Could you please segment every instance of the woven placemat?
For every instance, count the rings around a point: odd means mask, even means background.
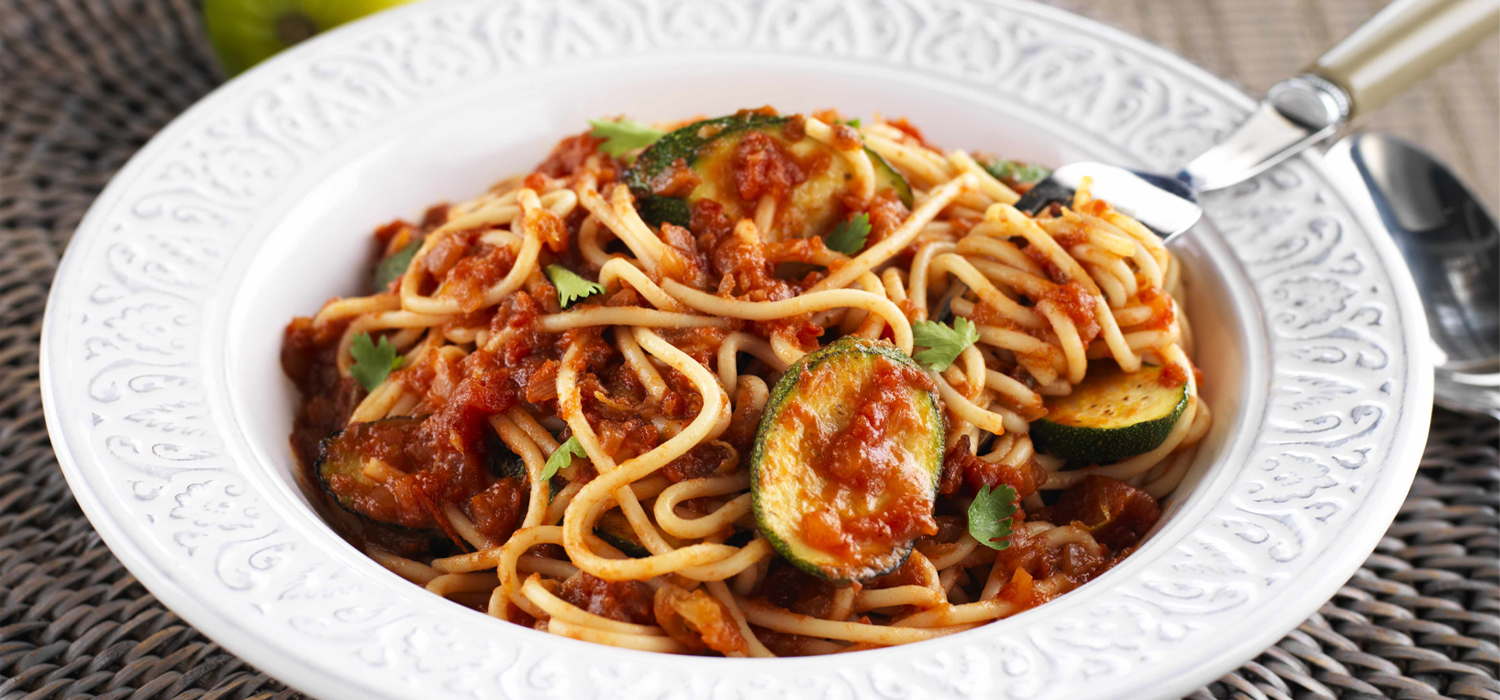
[[[221,649],[156,601],[116,560],[83,517],[59,471],[44,426],[38,386],[38,339],[47,290],[66,242],[102,185],[149,137],[220,81],[192,0],[0,0],[0,700],[293,698],[300,696]],[[1420,473],[1400,516],[1365,565],[1320,611],[1275,646],[1231,674],[1192,694],[1191,698],[1440,698],[1500,700],[1500,527],[1496,527],[1500,498],[1500,422],[1438,411]]]

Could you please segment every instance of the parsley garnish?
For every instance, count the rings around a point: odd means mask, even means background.
[[[599,148],[608,155],[618,157],[629,151],[650,146],[666,133],[630,119],[623,119],[616,121],[592,119],[588,121],[594,128],[589,132],[592,137],[605,139]]]
[[[576,301],[605,291],[601,285],[586,279],[560,265],[553,264],[545,267],[545,274],[555,287],[558,293],[559,303],[565,308]]]
[[[914,359],[936,371],[944,371],[951,365],[961,352],[979,339],[979,333],[976,326],[966,318],[958,317],[951,328],[946,324],[930,321],[922,321],[912,325],[914,345],[928,348],[914,354]]]
[[[415,255],[421,247],[421,240],[412,240],[412,241],[380,262],[375,271],[375,291],[380,292],[385,291],[391,283],[404,275]]]
[[[861,125],[861,120],[858,118],[854,118],[852,119],[844,120],[842,123],[851,127],[855,129],[859,129]]]
[[[1012,520],[1017,508],[1015,504],[1017,492],[1007,484],[994,489],[987,484],[979,491],[967,512],[969,533],[981,544],[996,550],[1003,550],[1009,547],[1010,543],[1007,538],[1012,534]]]
[[[542,480],[549,480],[558,473],[560,469],[565,468],[571,464],[573,457],[587,458],[587,455],[575,435],[559,446],[557,450],[547,459],[541,476]]]
[[[351,354],[355,361],[350,370],[351,375],[368,391],[372,391],[384,381],[391,372],[403,366],[405,358],[397,355],[395,348],[387,337],[381,336],[378,346],[373,342],[369,333],[360,333],[354,337],[351,348]]]
[[[1050,171],[1042,166],[1026,164],[1018,161],[996,159],[991,161],[984,166],[987,171],[997,179],[1016,184],[1026,184],[1039,182],[1048,176]]]
[[[869,216],[865,213],[859,213],[849,220],[841,223],[826,237],[825,245],[830,249],[848,255],[853,255],[864,248],[870,229]]]

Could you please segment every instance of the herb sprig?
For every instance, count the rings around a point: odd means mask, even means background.
[[[375,271],[375,292],[384,292],[391,283],[399,279],[404,275],[421,246],[421,240],[412,240],[408,244],[384,259],[379,263]]]
[[[995,159],[983,166],[995,178],[1011,184],[1034,184],[1046,178],[1051,173],[1047,168],[1037,165],[1023,163],[1019,161]]]
[[[649,146],[661,138],[666,133],[647,125],[630,119],[610,120],[602,120],[592,119],[588,121],[593,128],[589,133],[596,138],[605,139],[599,148],[609,156],[619,157],[631,151]]]
[[[940,372],[946,370],[964,350],[979,339],[979,333],[976,326],[967,318],[959,317],[954,319],[953,326],[933,321],[922,321],[913,325],[913,345],[927,348],[914,354],[914,359],[932,369]]]
[[[544,270],[547,277],[557,290],[560,305],[565,308],[577,301],[605,291],[604,287],[583,277],[560,265],[553,264],[546,266]]]
[[[869,218],[866,213],[859,213],[850,219],[839,224],[835,228],[826,238],[825,245],[830,249],[848,255],[854,255],[864,248],[871,228]]]
[[[996,550],[1004,550],[1010,546],[1009,538],[1012,534],[1012,520],[1017,509],[1015,502],[1017,497],[1016,491],[1008,485],[1001,485],[998,489],[986,484],[979,492],[967,512],[969,533],[981,544]]]
[[[549,480],[562,469],[570,466],[574,457],[587,458],[587,455],[575,435],[559,446],[557,450],[547,459],[541,477],[544,481]]]
[[[381,336],[378,345],[373,342],[369,333],[360,333],[354,336],[351,347],[351,354],[355,361],[350,370],[351,375],[369,392],[373,391],[384,382],[391,372],[404,366],[405,358],[397,355],[396,349],[388,337]]]

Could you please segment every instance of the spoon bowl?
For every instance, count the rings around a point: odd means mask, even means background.
[[[1327,154],[1328,164],[1348,183],[1358,185],[1362,199],[1375,210],[1401,252],[1421,293],[1435,352],[1437,403],[1450,408],[1488,413],[1500,418],[1500,230],[1478,198],[1442,163],[1422,149],[1396,137],[1377,133],[1360,133],[1341,140]]]

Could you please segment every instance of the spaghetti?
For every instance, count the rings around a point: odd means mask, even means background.
[[[513,623],[583,640],[643,650],[761,657],[831,653],[914,642],[966,630],[1041,604],[1082,585],[1133,552],[1188,469],[1212,418],[1198,395],[1189,324],[1174,300],[1182,291],[1181,266],[1155,235],[1080,188],[1073,202],[1029,216],[1013,206],[1027,186],[982,156],[936,150],[905,121],[871,120],[856,128],[832,112],[784,117],[760,110],[681,126],[642,153],[589,132],[563,140],[533,173],[504,180],[475,200],[430,208],[420,223],[395,222],[376,230],[385,282],[371,295],[336,299],[287,327],[281,361],[302,395],[291,442],[335,529],[387,569],[435,593]],[[840,580],[796,560],[767,530],[750,464],[773,420],[811,364],[839,338],[857,339],[898,360],[876,359],[937,405],[937,419],[888,423],[938,435],[932,479],[905,482],[912,495],[901,522],[870,536],[835,515],[831,528],[853,546],[886,543],[899,566]],[[1063,400],[1106,373],[1139,378],[1147,369],[1183,403],[1127,456],[1089,462],[1038,448],[1040,426]],[[947,363],[917,364],[926,322],[974,330]],[[1003,490],[1016,509],[1004,515],[1005,542],[976,538],[975,503]],[[566,307],[558,288],[593,279],[602,290]],[[371,380],[365,367],[375,340],[395,358]],[[650,174],[646,164],[684,142],[697,149]],[[860,484],[863,452],[844,452],[842,466]]]

